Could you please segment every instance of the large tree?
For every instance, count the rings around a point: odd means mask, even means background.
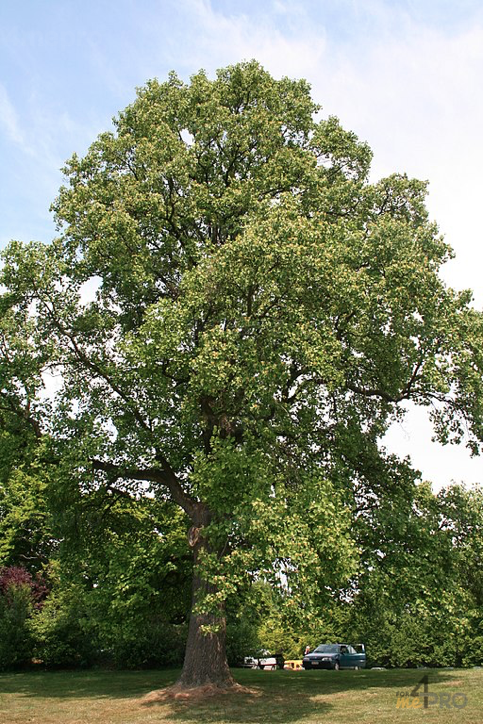
[[[4,257],[5,301],[13,312],[29,317],[29,337],[58,377],[49,405],[40,399],[39,419],[57,445],[57,453],[81,491],[102,487],[137,495],[150,491],[179,505],[189,518],[189,543],[194,559],[193,606],[181,686],[232,684],[225,656],[225,600],[258,576],[286,588],[293,607],[336,586],[350,572],[354,555],[344,501],[350,491],[369,490],[378,458],[387,467],[377,443],[406,400],[431,407],[437,435],[444,441],[465,437],[476,454],[482,438],[482,317],[470,307],[471,295],[446,289],[438,272],[451,253],[424,209],[426,185],[400,174],[369,184],[370,149],[333,119],[318,120],[307,82],[273,78],[254,61],[220,70],[213,82],[201,71],[186,85],[173,73],[165,83],[150,81],[115,121],[114,131],[100,135],[83,158],[73,156],[65,168],[66,182],[54,204],[60,236],[48,245],[11,243]]]

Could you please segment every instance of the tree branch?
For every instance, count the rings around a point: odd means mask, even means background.
[[[126,478],[149,482],[155,482],[166,487],[169,491],[174,502],[178,504],[188,515],[192,520],[196,518],[197,509],[200,504],[185,492],[179,480],[167,461],[163,456],[157,455],[161,468],[153,467],[141,469],[137,468],[123,468],[112,463],[92,458],[91,462],[94,469],[112,475],[116,478]]]

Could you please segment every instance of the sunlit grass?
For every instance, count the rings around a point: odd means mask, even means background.
[[[395,722],[434,722],[440,724],[481,724],[483,708],[483,670],[465,670],[319,671],[299,672],[234,670],[236,680],[253,691],[249,694],[236,694],[201,702],[146,703],[143,698],[149,691],[162,689],[175,681],[178,671],[107,672],[103,671],[1,674],[0,679],[0,724],[130,724],[158,722],[164,724],[254,724],[258,723],[351,724],[391,724]],[[430,706],[425,709],[402,709],[397,707],[398,693],[410,693],[426,673],[429,678]],[[453,701],[461,705],[466,696],[467,704],[463,709],[454,708]]]

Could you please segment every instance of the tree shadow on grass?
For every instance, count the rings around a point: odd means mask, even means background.
[[[0,694],[16,694],[26,697],[58,698],[65,699],[71,698],[76,699],[88,698],[135,699],[141,697],[150,691],[172,685],[179,675],[179,670],[119,671],[93,670],[82,671],[43,671],[0,674]]]
[[[315,713],[320,721],[340,704],[340,696],[347,695],[353,707],[358,708],[358,700],[367,708],[367,696],[376,696],[384,690],[391,690],[395,705],[397,691],[410,693],[427,674],[430,685],[457,682],[458,672],[438,670],[394,670],[390,671],[352,671],[336,672],[330,671],[290,672],[286,671],[268,672],[235,671],[235,677],[239,683],[254,690],[252,694],[223,695],[202,701],[169,701],[169,722],[202,722],[208,724],[227,722],[238,724],[276,723],[287,724],[305,718],[312,721]],[[167,701],[149,701],[143,704],[146,708],[167,706]]]
[[[216,698],[193,702],[174,701],[155,703],[143,702],[143,698],[150,692],[168,687],[177,679],[180,671],[136,671],[124,672],[99,670],[5,674],[0,675],[0,693],[40,699],[78,699],[131,700],[133,708],[150,710],[169,711],[169,722],[199,722],[216,724],[223,722],[238,724],[274,723],[285,724],[301,719],[313,720],[314,712],[320,721],[335,708],[340,707],[340,696],[347,697],[347,704],[356,709],[371,696],[384,696],[388,702],[388,689],[396,699],[396,692],[403,691],[410,692],[426,674],[429,679],[429,685],[445,683],[458,689],[459,671],[432,670],[349,671],[303,671],[299,672],[279,671],[270,672],[243,670],[234,670],[236,681],[254,691],[250,694],[231,694]]]
[[[296,694],[289,697],[282,691],[272,690],[268,692],[262,687],[247,692],[226,693],[219,695],[213,695],[206,699],[195,698],[140,702],[145,709],[164,708],[170,723],[177,722],[191,722],[195,721],[199,724],[227,724],[268,724],[272,722],[279,724],[289,724],[302,718],[309,718],[313,716],[314,710],[314,703],[309,697]],[[322,702],[317,705],[317,716],[323,716],[330,712],[333,708],[329,702]]]

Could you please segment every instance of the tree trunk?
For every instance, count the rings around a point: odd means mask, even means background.
[[[197,570],[200,554],[206,544],[202,537],[198,528],[192,528],[190,532],[190,544],[193,548],[194,558],[194,569],[192,595],[192,608],[183,669],[177,684],[180,688],[190,688],[209,685],[225,689],[236,685],[229,669],[226,654],[226,620],[224,606],[220,604],[217,614],[202,614],[194,612],[196,605],[205,593],[216,593],[216,588],[201,577]],[[210,627],[209,632],[203,631],[203,627]]]

